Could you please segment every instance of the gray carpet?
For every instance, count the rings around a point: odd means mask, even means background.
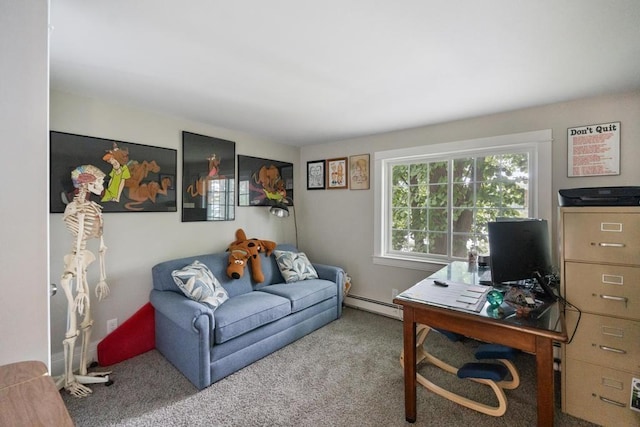
[[[94,394],[84,399],[77,399],[63,392],[63,398],[77,426],[381,426],[411,426],[404,419],[403,373],[398,361],[402,343],[402,325],[400,321],[346,307],[342,318],[203,390],[199,391],[155,350],[112,366],[113,386],[94,385]],[[509,406],[504,417],[491,417],[457,405],[420,387],[418,391],[418,419],[414,426],[534,426],[536,417],[535,359],[530,355],[522,354],[515,360],[522,377],[522,385],[516,390],[506,390]],[[497,401],[488,387],[454,377],[431,366],[423,366],[418,370],[433,381],[454,391],[493,405]],[[455,366],[473,360],[473,350],[478,344],[472,340],[461,343],[451,342],[439,334],[431,333],[426,342],[429,350]],[[593,426],[588,423],[562,413],[557,403],[555,426]]]

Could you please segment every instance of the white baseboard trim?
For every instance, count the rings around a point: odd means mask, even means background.
[[[402,320],[402,310],[400,306],[381,302],[366,298],[353,295],[345,297],[344,302],[346,306],[363,310],[400,320]]]
[[[51,376],[56,377],[64,374],[65,368],[64,352],[60,352],[51,355]],[[93,342],[89,344],[87,361],[88,360],[89,364],[98,360],[97,355],[97,348],[98,342]],[[77,339],[74,351],[74,360],[73,364],[74,370],[78,369],[80,362],[80,354],[81,350],[80,339]]]

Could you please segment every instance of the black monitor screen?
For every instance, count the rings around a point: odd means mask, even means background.
[[[552,273],[551,253],[547,220],[529,219],[527,220],[500,221],[488,223],[492,282],[497,283],[531,279],[536,277],[536,272],[544,276]]]

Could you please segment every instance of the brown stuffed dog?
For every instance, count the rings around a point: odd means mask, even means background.
[[[230,278],[237,279],[242,278],[246,264],[250,262],[251,273],[254,281],[260,283],[264,281],[264,277],[261,266],[260,252],[265,252],[268,257],[276,247],[276,243],[269,240],[247,239],[245,232],[241,229],[236,230],[236,240],[230,244],[227,250],[230,252],[227,270],[227,274]]]

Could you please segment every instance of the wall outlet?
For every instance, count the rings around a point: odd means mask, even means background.
[[[397,296],[399,292],[398,293],[398,289],[394,289],[396,288],[392,289],[392,299],[393,299]]]
[[[109,334],[115,330],[118,326],[118,320],[119,319],[115,318],[107,321],[107,333]]]

